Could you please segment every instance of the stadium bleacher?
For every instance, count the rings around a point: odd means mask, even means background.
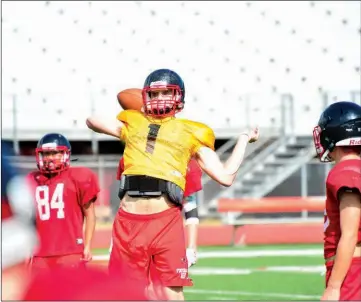
[[[292,94],[294,110],[290,113],[296,121],[295,130],[298,134],[308,134],[325,102],[343,99],[352,99],[359,102],[360,64],[360,34],[359,13],[360,3],[356,1],[314,2],[305,1],[288,3],[259,1],[243,2],[211,2],[206,6],[201,2],[76,2],[70,7],[61,2],[46,1],[25,3],[5,2],[3,8],[3,56],[11,59],[3,61],[3,130],[5,136],[10,136],[13,125],[12,103],[15,96],[16,103],[18,135],[25,138],[30,129],[35,130],[53,126],[55,121],[62,124],[64,129],[71,129],[80,140],[84,135],[84,118],[93,110],[99,113],[112,114],[119,109],[115,101],[115,95],[119,90],[142,85],[145,77],[151,70],[164,66],[177,70],[184,78],[187,90],[186,107],[183,116],[204,122],[217,129],[235,128],[244,126],[251,121],[258,121],[262,127],[277,128],[282,127],[281,107],[285,105],[282,101],[282,94]],[[40,111],[47,112],[42,119],[34,119],[30,122],[25,117]]]

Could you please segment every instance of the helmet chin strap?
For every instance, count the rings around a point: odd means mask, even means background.
[[[331,151],[327,150],[326,150],[322,156],[321,159],[322,162],[326,162],[329,161],[330,157],[329,156],[329,152]]]

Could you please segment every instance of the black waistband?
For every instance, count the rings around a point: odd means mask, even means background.
[[[167,181],[165,180],[152,177],[143,175],[129,175],[131,176],[126,175],[124,185],[124,190],[127,191],[151,192],[159,191],[163,192],[167,192]]]

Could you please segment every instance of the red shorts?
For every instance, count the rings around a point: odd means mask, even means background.
[[[114,276],[122,277],[122,272],[127,272],[129,278],[134,278],[160,284],[167,287],[174,286],[193,286],[192,280],[188,276],[188,265],[186,255],[186,247],[183,220],[181,210],[177,207],[173,207],[162,212],[154,214],[144,215],[133,214],[126,212],[120,208],[114,220],[112,237],[113,241],[113,247],[110,255],[109,268],[109,272]],[[133,273],[129,277],[129,271]]]
[[[33,257],[30,262],[31,269],[32,271],[41,270],[51,269],[64,267],[73,268],[79,267],[83,267],[85,262],[81,261],[82,255],[83,254],[70,254],[68,255],[59,256],[39,257]]]
[[[358,258],[353,258],[351,265],[348,271],[343,283],[341,287],[340,296],[340,300],[345,301],[361,300],[361,257],[356,257]],[[330,277],[334,262],[326,263],[326,270],[327,268],[326,277],[326,288]]]

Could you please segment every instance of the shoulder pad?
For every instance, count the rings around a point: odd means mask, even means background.
[[[80,182],[86,181],[95,174],[91,169],[86,167],[81,167],[77,166],[75,167],[69,167],[69,171],[72,178],[77,181]]]
[[[188,120],[185,122],[193,128],[193,136],[198,140],[200,144],[210,148],[214,150],[215,137],[214,132],[212,129],[205,124],[199,122],[191,121]]]
[[[34,178],[38,175],[42,173],[39,172],[41,171],[35,170],[33,171],[32,171],[27,174],[27,178],[32,179],[30,178]]]
[[[336,197],[340,189],[350,190],[350,192],[356,192],[361,193],[361,170],[359,166],[354,165],[346,165],[341,167],[336,165],[331,171],[327,179],[326,184],[327,188],[331,190]]]
[[[117,116],[117,119],[122,122],[127,123],[131,120],[134,120],[134,118],[139,117],[144,115],[140,112],[136,110],[132,110],[130,109],[128,110],[124,110],[120,112]]]
[[[42,173],[39,171],[37,170],[35,170],[28,173],[26,177],[29,182],[33,183],[38,180],[42,177],[44,177]]]

